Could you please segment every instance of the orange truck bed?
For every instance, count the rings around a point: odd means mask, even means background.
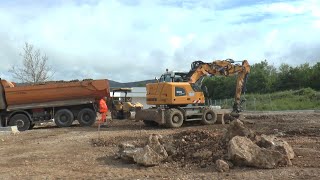
[[[42,103],[54,101],[61,101],[68,100],[89,98],[96,99],[103,97],[110,97],[109,81],[105,79],[101,79],[99,80],[87,80],[72,82],[60,82],[48,83],[41,85],[32,85],[12,87],[9,86],[7,81],[1,79],[1,82],[3,89],[0,95],[0,99],[1,97],[3,102],[4,98],[6,106],[10,106],[27,104]],[[4,107],[0,107],[0,109],[4,109]]]

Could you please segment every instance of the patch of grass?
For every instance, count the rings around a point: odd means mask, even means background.
[[[305,110],[320,109],[320,93],[310,88],[306,88],[298,90],[290,90],[278,92],[267,94],[249,94],[245,95],[246,101],[243,105],[244,110],[270,111],[275,110]],[[232,108],[233,103],[233,99],[226,99],[220,100],[212,101],[214,105],[219,105],[223,108]]]

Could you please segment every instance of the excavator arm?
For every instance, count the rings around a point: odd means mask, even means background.
[[[250,73],[250,66],[247,60],[242,61],[242,64],[234,64],[234,62],[231,58],[226,60],[218,60],[214,61],[211,63],[205,63],[201,61],[196,61],[191,64],[191,69],[187,76],[189,77],[189,83],[202,84],[198,82],[200,81],[202,82],[203,77],[208,76],[216,76],[214,75],[223,76],[231,76],[238,75],[236,84],[235,99],[233,107],[232,115],[236,117],[240,111],[241,113],[241,94],[245,92],[245,88],[248,74]]]

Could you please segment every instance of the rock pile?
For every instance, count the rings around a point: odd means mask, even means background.
[[[275,168],[279,166],[283,166],[292,165],[290,160],[294,158],[294,153],[292,147],[285,141],[277,138],[273,136],[268,136],[264,135],[258,136],[253,132],[249,132],[248,130],[240,120],[236,120],[230,124],[228,131],[225,136],[225,139],[228,144],[228,159],[232,161],[236,165],[242,165],[255,167],[260,168]],[[230,132],[233,128],[238,130],[235,132]],[[244,132],[238,132],[240,128]],[[232,134],[232,136],[229,135]]]
[[[147,144],[143,147],[138,147],[137,149],[134,145],[127,143],[123,143],[119,145],[119,150],[116,158],[120,158],[129,161],[133,161],[141,165],[148,166],[152,166],[157,165],[167,158],[168,156],[167,152],[164,147],[160,142],[159,139],[162,138],[160,135],[151,135],[148,140]]]
[[[164,137],[154,134],[150,136],[146,144],[141,147],[135,147],[134,145],[127,143],[123,143],[119,145],[119,149],[117,157],[128,161],[135,162],[141,165],[148,166],[153,166],[165,161],[170,162],[176,162],[183,165],[188,164],[195,164],[204,167],[210,165],[214,165],[219,172],[225,172],[232,168],[233,164],[239,166],[250,166],[260,168],[275,168],[279,166],[283,166],[292,165],[290,160],[294,158],[294,153],[292,147],[285,141],[274,136],[258,135],[250,129],[244,126],[244,124],[239,120],[235,120],[230,125],[224,134],[214,133],[202,130],[189,130],[168,136]]]

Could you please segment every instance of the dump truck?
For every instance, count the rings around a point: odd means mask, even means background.
[[[237,75],[237,80],[235,92],[235,99],[232,112],[228,114],[237,118],[242,110],[241,105],[244,99],[241,99],[241,94],[245,92],[245,87],[248,75],[250,71],[250,66],[247,60],[243,60],[241,64],[235,63],[235,61],[231,59],[227,59],[225,60],[216,60],[209,63],[201,61],[195,61],[191,63],[191,68],[189,72],[181,72],[167,71],[158,79],[156,83],[150,83],[146,85],[147,92],[146,96],[148,105],[154,105],[150,108],[141,110],[136,112],[136,120],[143,120],[146,126],[164,125],[170,128],[178,128],[186,121],[201,121],[202,123],[207,125],[216,123],[218,114],[222,110],[217,110],[212,106],[206,106],[204,93],[205,89],[202,89],[202,82],[205,76],[233,76]],[[219,114],[222,116],[225,114]]]
[[[1,81],[0,86],[0,126],[17,126],[19,131],[24,131],[33,128],[36,123],[46,122],[52,120],[53,120],[58,127],[68,127],[73,124],[74,120],[78,121],[81,126],[90,126],[94,124],[96,120],[96,116],[98,109],[98,102],[100,98],[110,97],[109,81],[106,79],[92,80],[49,82],[41,84],[17,86],[11,82],[0,78]]]

